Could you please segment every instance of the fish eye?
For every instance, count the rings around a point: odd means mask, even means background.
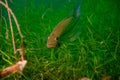
[[[56,37],[56,40],[58,40],[58,37]]]
[[[60,43],[58,43],[57,46],[60,47]]]

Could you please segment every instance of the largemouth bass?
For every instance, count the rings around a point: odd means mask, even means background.
[[[74,20],[72,19],[78,18],[80,14],[80,10],[79,12],[80,8],[80,4],[77,4],[77,5],[73,11],[72,15],[69,16],[65,18],[61,21],[58,23],[49,36],[47,42],[47,46],[48,48],[52,48],[57,46],[58,42],[57,42],[59,37],[60,37],[65,28]]]

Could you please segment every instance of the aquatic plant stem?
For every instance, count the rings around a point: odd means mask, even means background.
[[[20,30],[20,27],[17,19],[16,16],[14,14],[11,9],[9,7],[7,2],[7,0],[5,0],[6,4],[1,1],[0,1],[0,4],[2,4],[4,7],[7,8],[7,11],[8,11],[9,22],[10,22],[11,35],[12,34],[12,43],[13,43],[13,48],[14,48],[14,54],[16,54],[19,50],[21,54],[21,50],[20,49],[16,50],[16,45],[15,45],[15,41],[14,41],[14,32],[13,33],[12,20],[11,20],[11,16],[12,16],[16,24],[21,39],[21,42],[23,41],[23,36]],[[10,14],[12,14],[10,15]],[[23,44],[21,43],[21,44]]]
[[[20,37],[23,38],[23,36],[20,30],[20,27],[18,21],[16,17],[12,11],[6,4],[1,1],[0,0],[0,4],[1,4],[6,8],[10,11],[9,12],[12,16],[14,20],[18,30]]]
[[[9,8],[7,0],[5,0],[5,3],[4,3],[0,0],[0,4],[1,4],[7,9],[9,22],[11,31],[12,41],[14,52],[15,55],[18,51],[19,52],[21,56],[19,61],[15,64],[6,68],[2,70],[0,70],[0,79],[12,74],[13,74],[20,71],[21,72],[24,68],[27,63],[27,60],[24,60],[24,51],[25,53],[24,49],[24,45],[23,36],[20,30],[20,29],[17,19],[11,9]],[[13,18],[16,24],[21,40],[21,43],[20,48],[16,49],[15,41],[14,36],[13,28],[12,24],[12,20],[11,16],[13,16]]]
[[[10,24],[11,33],[13,46],[14,51],[14,55],[16,52],[16,47],[14,38],[14,34],[13,30],[11,17],[9,9],[7,8],[8,13],[8,16]],[[7,0],[5,0],[6,4],[6,5],[8,8],[8,5]]]

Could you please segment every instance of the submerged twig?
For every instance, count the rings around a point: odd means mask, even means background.
[[[8,13],[8,17],[9,19],[11,32],[12,38],[13,47],[14,51],[14,55],[16,52],[16,46],[15,45],[14,34],[13,30],[11,17],[9,9],[7,8]],[[5,0],[6,4],[7,7],[9,7],[7,1],[8,0]]]
[[[15,64],[4,69],[0,71],[0,79],[12,74],[13,74],[19,71],[22,71],[27,63],[27,61],[25,60],[23,61],[19,61]]]
[[[12,11],[6,4],[1,1],[0,0],[0,4],[1,4],[6,8],[8,9],[14,20],[18,30],[20,37],[23,38],[23,36],[20,30],[20,27],[16,17]]]
[[[19,50],[19,52],[21,56],[21,60],[24,60],[24,42],[23,37],[21,33],[20,29],[17,19],[11,10],[8,5],[7,0],[5,0],[8,12],[8,14],[10,25],[12,37],[13,46],[14,50],[14,54],[16,54]],[[18,32],[20,32],[19,34],[20,34],[21,41],[21,45],[19,49],[16,49],[16,47],[14,39],[14,34],[12,26],[11,15],[12,15],[13,15],[13,17],[15,21],[17,28],[18,28]],[[10,16],[10,12],[11,14]]]
[[[8,42],[8,36],[9,38],[8,34],[8,30],[7,23],[5,17],[1,15],[3,20],[4,20],[5,26],[6,26],[6,30],[5,37]]]
[[[20,26],[19,25],[16,17],[12,11],[9,7],[7,1],[8,0],[5,0],[5,2],[4,4],[1,0],[0,3],[1,4],[7,9],[8,13],[8,15],[10,26],[12,38],[13,47],[14,51],[14,55],[15,54],[19,51],[19,52],[21,56],[19,61],[15,64],[4,69],[0,71],[0,78],[2,78],[15,73],[19,71],[22,71],[25,66],[27,62],[27,60],[24,60],[24,51],[25,53],[24,48],[24,43],[23,36],[20,30]],[[14,39],[14,35],[12,23],[11,16],[12,16],[15,22],[20,36],[21,40],[21,44],[19,49],[16,49],[15,40]]]
[[[1,1],[0,1],[0,4],[2,4],[5,8],[7,8],[8,12],[9,21],[10,21],[11,34],[12,34],[12,43],[13,43],[13,48],[14,48],[14,54],[16,54],[17,53],[17,51],[20,51],[20,50],[16,50],[15,41],[14,41],[14,34],[13,34],[12,21],[11,21],[11,15],[12,15],[13,18],[16,24],[21,40],[23,40],[23,36],[20,30],[20,27],[16,17],[10,8],[9,7],[7,2],[7,0],[5,0],[6,4]],[[10,15],[10,14],[12,14]]]
[[[24,40],[22,39],[21,41],[20,48],[15,51],[18,52],[19,52],[21,56],[20,60],[23,61],[24,59],[24,53],[25,55],[24,46]]]

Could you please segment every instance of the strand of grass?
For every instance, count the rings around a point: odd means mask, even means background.
[[[110,28],[110,32],[106,38],[107,41],[111,36],[113,33],[113,32]]]
[[[91,23],[90,17],[87,16],[87,19],[91,26],[93,26],[92,21]]]
[[[2,51],[1,49],[0,52],[1,54],[4,55],[4,57],[2,57],[3,60],[9,63],[9,64],[13,64],[11,61],[9,61],[9,59],[13,58],[13,59],[17,60],[18,59],[11,55],[7,55],[8,54]],[[6,58],[3,58],[6,57]],[[7,58],[7,59],[6,59]]]
[[[97,69],[101,67],[106,65],[107,64],[112,62],[113,60],[114,62],[114,58],[112,58],[106,61],[102,64],[100,64],[100,65],[95,67],[95,69]]]
[[[117,55],[117,51],[119,50],[120,43],[119,32],[118,33],[118,40],[115,48],[115,52]]]
[[[2,57],[3,60],[10,64],[14,64],[8,60],[9,59],[10,59],[10,56],[9,56],[4,52],[0,50],[0,51],[5,57],[9,58],[7,59],[6,58]]]
[[[9,59],[11,59],[12,58],[17,60],[17,58],[11,55],[8,56],[6,53],[1,50],[0,49],[0,53],[2,53],[2,55],[3,55]]]
[[[50,55],[52,61],[53,59],[54,61],[54,49],[51,49],[51,57]]]
[[[7,23],[5,17],[1,15],[4,21],[5,25],[6,27],[7,25]]]
[[[5,37],[7,41],[6,41],[8,44],[8,31],[7,22],[4,16],[1,15],[3,20],[4,20],[5,26],[6,26],[6,30]]]
[[[11,61],[3,57],[2,58],[2,59],[11,65],[13,64]]]
[[[8,29],[6,20],[4,16],[1,17],[3,18],[6,28],[6,30],[5,37],[7,41],[5,42],[8,42]]]
[[[0,49],[0,53],[1,53],[9,59],[11,58],[6,54],[6,53],[1,50]]]

